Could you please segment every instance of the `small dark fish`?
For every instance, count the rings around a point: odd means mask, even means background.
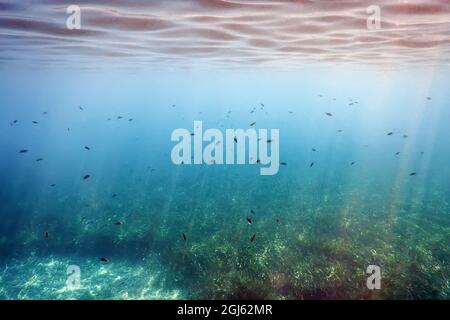
[[[257,159],[256,162],[258,164],[262,161],[259,159]]]
[[[38,122],[36,121],[32,121],[33,124],[38,124]]]
[[[249,125],[252,126],[253,126],[257,123],[255,122],[254,122]]]
[[[107,121],[110,121],[111,119],[112,118],[107,118]]]
[[[317,151],[314,147],[312,150],[313,152]]]
[[[252,209],[249,211],[253,214],[255,214],[255,211]]]
[[[133,118],[128,119],[129,122],[132,122],[133,120]]]
[[[114,193],[112,196],[112,198],[116,198],[117,196],[118,195]]]
[[[393,132],[390,132],[386,135],[390,136],[393,135]]]
[[[234,142],[237,143],[238,141],[236,137],[234,137]]]
[[[350,165],[353,165],[357,162],[354,161],[350,163],[352,164]]]
[[[70,131],[70,128],[67,128],[67,131]]]
[[[322,98],[324,96],[321,94],[319,94],[318,97]]]
[[[405,134],[404,133],[403,138],[408,138],[408,135]]]
[[[272,141],[273,140],[269,139],[268,138],[267,143],[271,143]]]
[[[55,187],[57,185],[55,184],[51,184],[50,187]]]
[[[49,234],[46,230],[45,234],[45,238],[49,238]]]
[[[86,146],[83,148],[89,151],[91,150],[90,147]]]
[[[285,162],[280,162],[280,164],[285,166],[286,165],[288,164]]]
[[[47,115],[49,113],[47,112],[43,112],[43,115]]]
[[[14,120],[13,123],[14,124],[18,123],[18,120]]]
[[[339,129],[341,130],[336,131],[339,132],[343,132],[343,130]]]
[[[117,225],[122,225],[125,223],[123,221],[119,220],[114,223]]]
[[[186,241],[187,239],[187,235],[184,233],[182,233],[183,240]]]
[[[276,222],[277,223],[281,222],[280,221],[277,217]]]
[[[417,175],[417,173],[415,172],[413,172],[408,175],[413,176]]]
[[[252,217],[247,217],[246,219],[249,225],[250,223],[250,226],[253,222],[253,221]]]
[[[40,158],[36,159],[36,162],[39,162],[43,160],[43,158]]]
[[[427,98],[426,96],[427,100],[431,100],[431,97],[428,96]]]
[[[311,162],[310,167],[310,168],[314,166],[314,162]]]
[[[191,136],[194,136],[196,134],[194,133],[190,133]]]
[[[18,152],[20,153],[26,153],[29,151],[27,149],[23,149]]]
[[[332,113],[326,112],[325,115],[329,116],[333,116]]]
[[[85,175],[83,178],[83,180],[86,180],[90,178],[90,175]]]
[[[395,156],[396,155],[399,155],[400,153],[401,152],[396,152]]]
[[[81,110],[84,110],[83,107],[79,106],[80,111]]]
[[[422,155],[425,153],[423,151],[419,153]]]
[[[108,263],[109,261],[109,259],[104,257],[101,257],[99,260],[104,263]]]
[[[256,234],[257,233],[253,234],[250,240],[252,242],[254,242],[256,239]]]
[[[122,116],[118,116],[117,119],[122,119],[123,117]]]

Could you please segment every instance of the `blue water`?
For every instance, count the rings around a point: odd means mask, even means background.
[[[56,69],[14,69],[3,66],[0,75],[0,299],[176,299],[180,298],[351,299],[448,299],[450,295],[450,201],[449,92],[450,79],[449,66],[434,69],[398,70],[378,70],[367,67],[329,68],[316,67],[298,71],[187,69],[141,71]],[[193,131],[194,120],[202,121],[205,129],[248,128],[253,121],[256,128],[280,129],[280,167],[276,176],[260,176],[259,165],[173,165],[170,155],[175,143],[169,139],[173,130],[183,128]],[[366,287],[367,265],[379,265],[382,271],[381,290],[370,290]],[[66,267],[77,264],[81,270],[80,287],[71,291],[66,285]]]

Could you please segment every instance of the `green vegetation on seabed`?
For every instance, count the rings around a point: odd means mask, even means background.
[[[16,204],[18,212],[34,209],[34,214],[3,218],[4,226],[14,221],[21,226],[16,233],[0,237],[2,256],[0,274],[0,298],[55,299],[63,298],[94,299],[260,298],[265,299],[448,299],[450,295],[450,209],[447,199],[450,190],[430,191],[404,187],[396,189],[371,181],[340,184],[336,181],[324,185],[289,174],[275,181],[257,183],[245,175],[196,176],[189,172],[178,175],[176,183],[163,174],[154,173],[152,187],[143,191],[139,184],[130,185],[114,199],[97,185],[74,196],[60,192],[56,198]],[[380,265],[382,272],[382,289],[373,291],[366,289],[366,267],[371,264]],[[81,288],[75,291],[65,290],[66,268],[70,263],[81,266]],[[101,264],[99,257],[108,257],[109,263]],[[252,225],[247,222],[247,216],[252,216]],[[255,242],[249,240],[256,233]],[[50,237],[43,236],[47,230]]]

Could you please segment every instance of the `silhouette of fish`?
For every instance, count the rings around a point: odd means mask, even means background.
[[[79,109],[83,111],[84,110],[83,107],[79,106]]]
[[[99,260],[104,263],[108,263],[109,261],[109,259],[104,257],[101,257]]]
[[[267,143],[271,143],[272,141],[272,139],[268,139],[267,142]]]
[[[27,149],[23,149],[18,152],[20,153],[26,153],[29,151]]]
[[[237,143],[238,141],[236,137],[234,137],[234,142]]]
[[[38,124],[38,122],[36,121],[32,121],[33,124]]]
[[[353,165],[357,162],[354,161],[350,163],[352,164],[350,165]]]
[[[114,223],[117,225],[122,225],[125,223],[123,221],[119,220]]]
[[[248,224],[252,224],[253,222],[252,217],[247,217],[246,219],[248,223]]]
[[[285,166],[286,165],[288,164],[285,162],[280,162],[280,164]]]
[[[86,146],[83,148],[89,151],[90,149],[91,151],[90,147]]]
[[[50,187],[55,187],[57,185],[55,184],[51,184]]]
[[[123,118],[122,116],[117,116],[117,120],[118,118],[119,120]]]
[[[314,148],[312,148],[312,151],[314,152],[318,151]]]
[[[314,166],[314,162],[311,162],[310,167],[310,168]]]
[[[36,159],[36,162],[39,162],[43,160],[43,158],[40,158]]]
[[[116,198],[117,196],[118,195],[114,193],[112,196],[112,198]]]
[[[399,155],[400,153],[401,152],[396,152],[395,156],[396,155]]]
[[[186,241],[187,239],[187,235],[184,233],[182,233],[183,240]]]
[[[252,209],[249,211],[253,214],[255,214],[255,211]]]
[[[253,234],[250,240],[252,242],[254,242],[256,239],[256,234],[257,233]]]
[[[49,238],[49,234],[46,230],[45,234],[45,238]]]
[[[333,116],[332,113],[326,112],[325,115],[329,116]]]
[[[86,180],[90,178],[90,175],[85,175],[83,178],[83,180]]]
[[[417,173],[415,172],[413,172],[408,175],[413,176],[417,175]]]
[[[128,119],[129,122],[132,122],[133,120],[133,118]]]
[[[393,132],[390,132],[386,135],[390,136],[393,135]]]
[[[254,122],[249,125],[252,126],[253,126],[257,123],[255,122]]]

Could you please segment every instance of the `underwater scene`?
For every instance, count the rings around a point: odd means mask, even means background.
[[[108,299],[359,299],[450,299],[450,5],[445,1],[310,1],[187,0],[179,1],[81,1],[74,8],[63,1],[0,1],[0,299]],[[368,17],[380,8],[381,25],[369,28]]]

